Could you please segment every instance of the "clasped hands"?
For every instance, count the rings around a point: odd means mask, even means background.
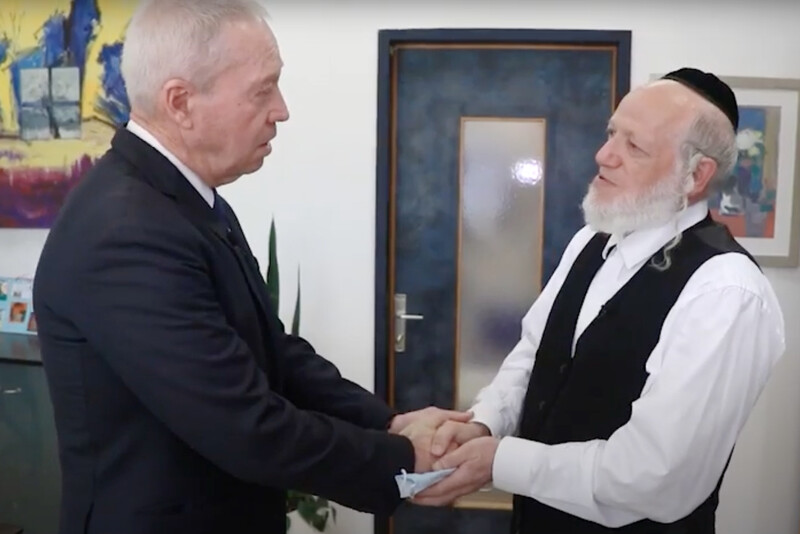
[[[492,465],[499,441],[491,436],[487,426],[471,421],[473,413],[445,410],[433,406],[424,409],[397,415],[393,418],[389,431],[409,438],[414,447],[416,458],[415,472],[419,473],[435,470],[455,468],[454,472],[417,495],[411,501],[417,504],[431,506],[441,506],[451,504],[458,498],[478,490],[492,481]]]

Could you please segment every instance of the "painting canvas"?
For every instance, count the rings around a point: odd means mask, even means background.
[[[735,170],[724,185],[717,199],[715,219],[727,225],[736,238],[758,261],[762,267],[797,267],[800,256],[800,166],[797,159],[800,148],[800,79],[722,77],[733,89],[739,105],[740,125],[737,133],[738,161]]]
[[[709,206],[714,219],[727,225],[732,234],[738,238],[774,238],[777,191],[777,164],[780,109],[774,106],[739,106],[740,122],[736,138],[737,147],[739,152],[737,164],[733,172],[709,201]]]
[[[119,69],[125,29],[136,6],[136,1],[100,0],[4,0],[0,16],[0,228],[49,228],[68,193],[108,148],[114,130],[128,121],[129,103]]]

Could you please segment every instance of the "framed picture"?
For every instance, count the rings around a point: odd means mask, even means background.
[[[800,80],[765,78],[721,77],[731,87],[736,95],[740,114],[737,142],[739,158],[733,174],[711,202],[712,217],[727,225],[739,242],[765,267],[798,267],[798,246],[800,219],[800,165],[797,158],[800,153]]]
[[[800,152],[800,80],[771,78],[731,77],[719,76],[736,94],[740,117],[736,140],[739,151],[738,161],[734,171],[709,200],[712,217],[727,226],[736,239],[765,267],[798,267],[800,212],[800,164],[797,159]]]
[[[50,228],[66,196],[109,147],[114,131],[127,122],[130,106],[120,68],[124,32],[137,3],[114,0],[4,0],[0,26],[0,228]]]

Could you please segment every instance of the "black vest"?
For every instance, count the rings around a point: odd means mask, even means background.
[[[521,417],[519,437],[547,444],[607,439],[630,419],[632,402],[639,397],[648,375],[644,366],[658,341],[664,320],[691,276],[704,262],[716,255],[731,252],[742,253],[753,259],[734,239],[725,227],[707,218],[685,231],[681,241],[669,254],[672,262],[668,269],[659,271],[648,261],[603,307],[579,338],[572,357],[572,346],[577,320],[589,285],[603,262],[602,253],[609,235],[596,234],[578,256],[555,300],[545,326],[528,387]],[[686,517],[672,524],[644,520],[616,529],[611,529],[552,508],[530,498],[514,496],[514,529],[521,534],[590,534],[612,532],[631,534],[713,534],[720,482],[707,500]],[[663,248],[652,257],[657,263],[664,259]]]

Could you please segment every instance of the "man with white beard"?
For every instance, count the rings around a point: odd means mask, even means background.
[[[587,224],[570,241],[554,274],[522,322],[522,338],[505,360],[493,381],[477,395],[471,423],[447,422],[438,429],[432,446],[436,456],[455,443],[461,446],[441,458],[434,468],[457,468],[453,474],[414,498],[419,505],[444,505],[489,483],[514,495],[514,533],[590,534],[603,532],[713,534],[719,488],[736,440],[785,345],[783,318],[775,294],[753,258],[709,214],[707,196],[734,168],[737,155],[735,140],[739,112],[733,91],[714,75],[685,67],[626,95],[609,121],[607,141],[596,154],[598,171],[582,204]]]

